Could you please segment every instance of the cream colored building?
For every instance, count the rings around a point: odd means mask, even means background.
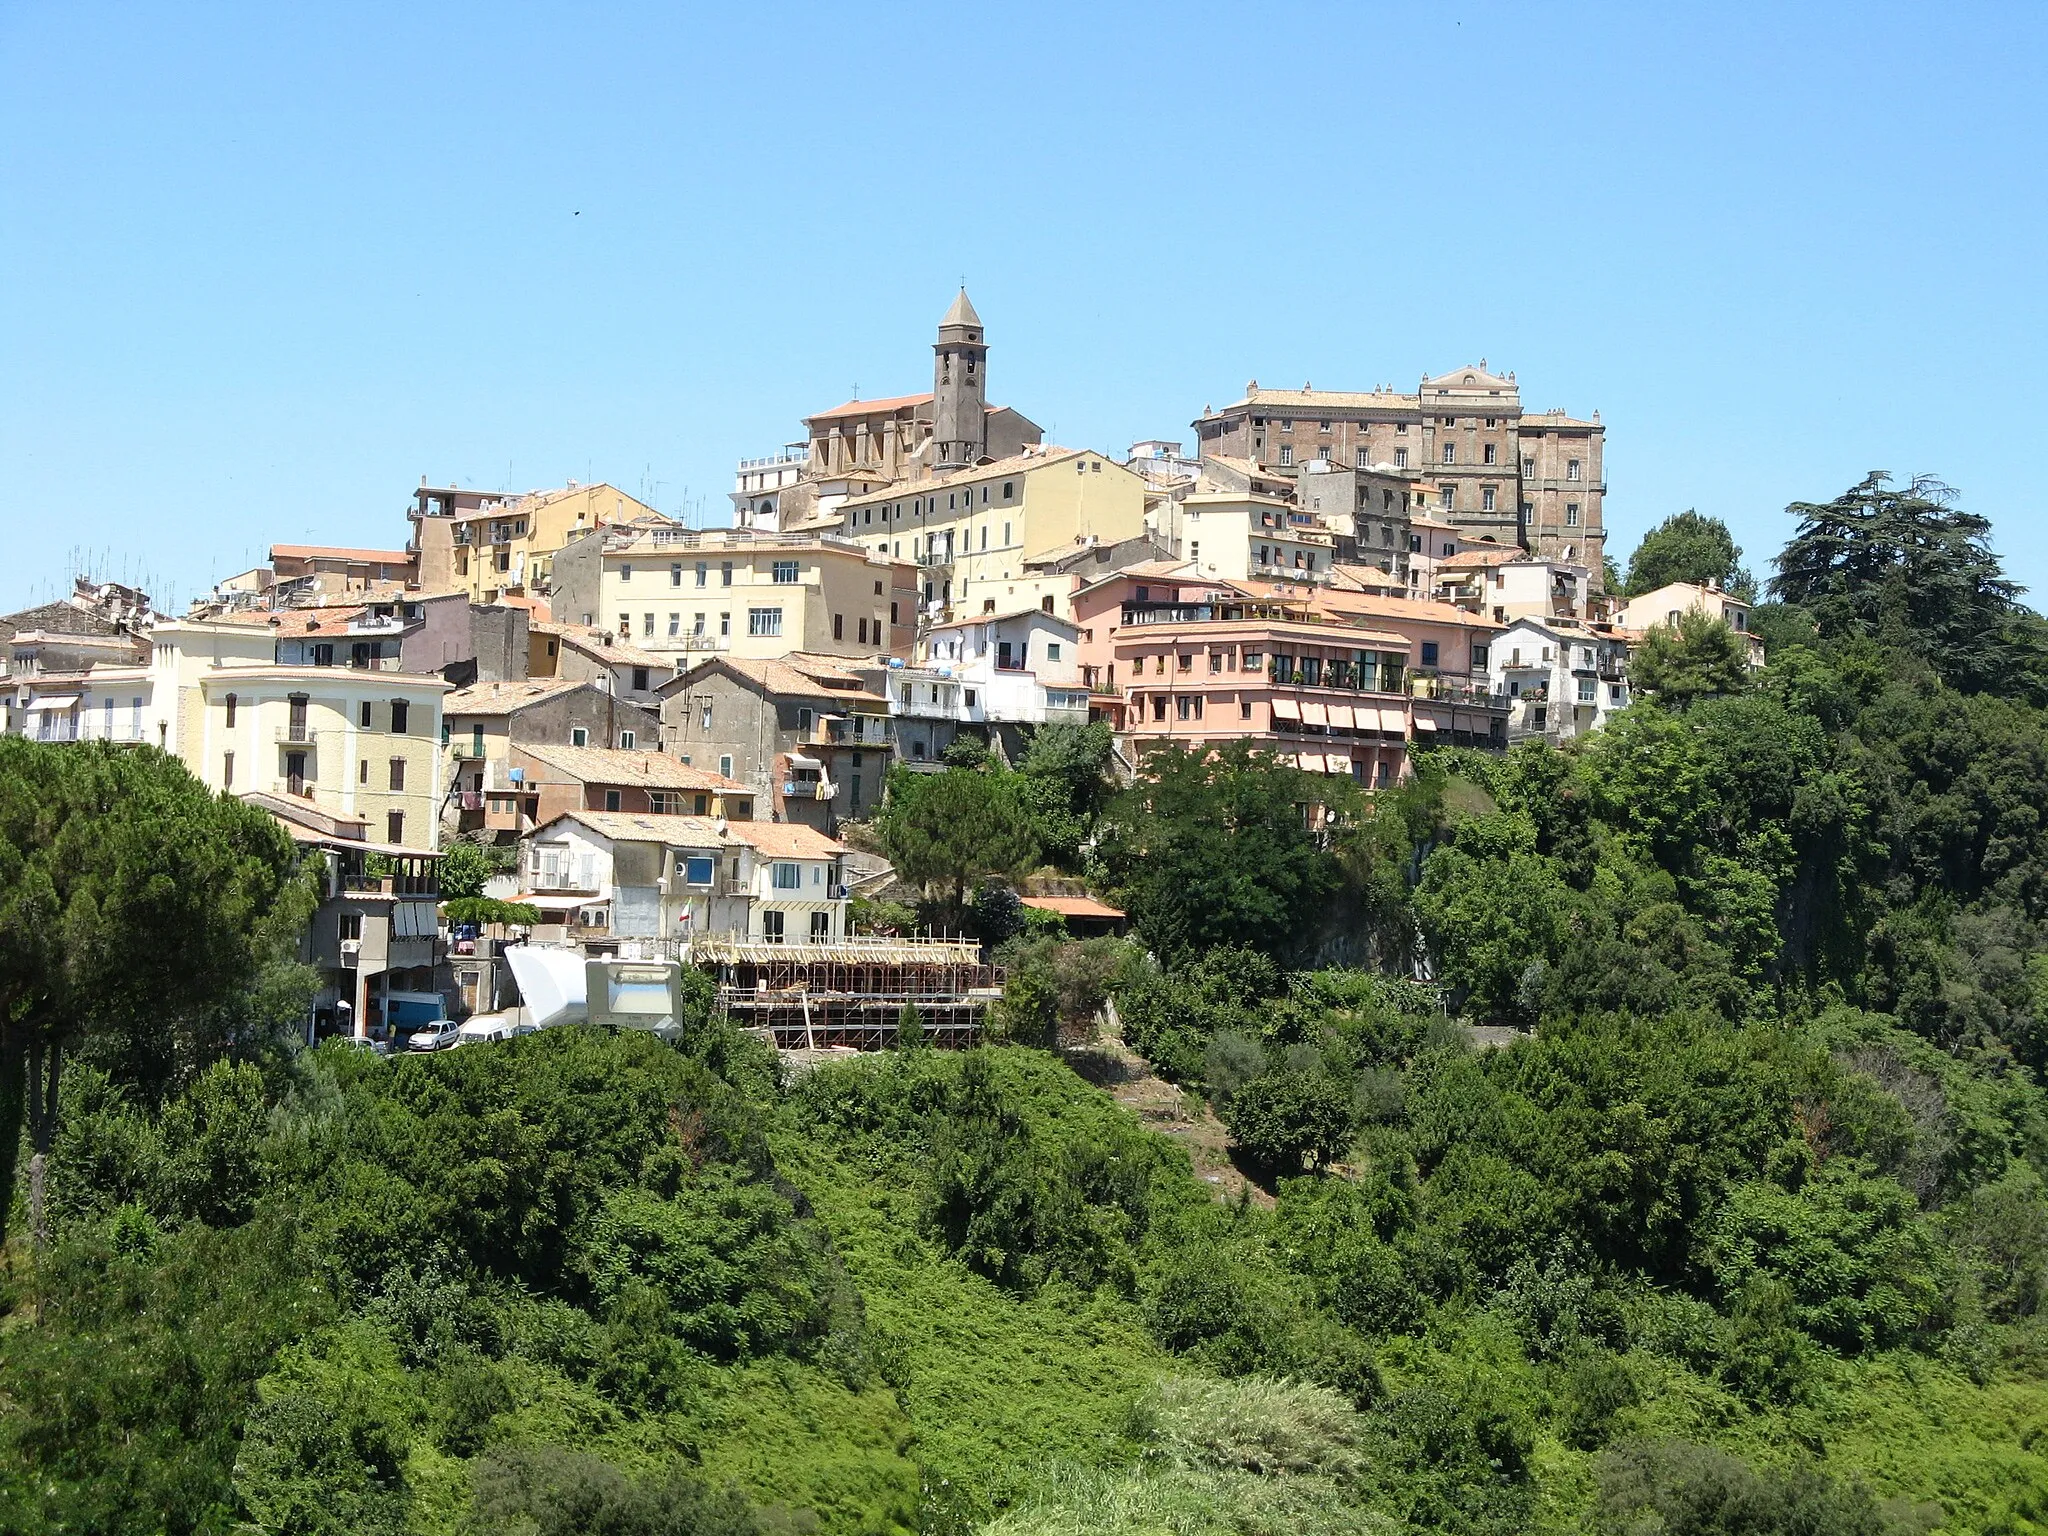
[[[1260,579],[1329,582],[1334,565],[1335,537],[1322,518],[1282,498],[1244,493],[1189,494],[1182,503],[1183,553],[1202,577],[1226,580]]]
[[[1025,560],[1094,541],[1110,544],[1144,533],[1147,485],[1141,477],[1094,450],[1035,448],[1013,456],[848,500],[841,507],[841,537],[868,546],[878,557],[916,562],[926,614],[973,613],[1023,575]]]
[[[579,485],[573,482],[565,488],[514,497],[470,511],[457,512],[444,520],[452,549],[450,579],[454,587],[467,591],[472,602],[485,605],[506,596],[541,596],[547,593],[553,556],[575,535],[600,526],[644,520],[665,524],[670,521],[644,503],[608,484]],[[428,531],[423,521],[419,536],[424,550]]]
[[[909,561],[840,537],[735,529],[610,530],[576,538],[557,555],[552,603],[557,621],[600,627],[643,651],[682,661],[697,653],[773,659],[794,653],[855,658],[911,654],[918,598],[916,567]]]
[[[153,630],[143,739],[161,742],[210,788],[238,793],[259,792],[307,802],[329,816],[362,822],[371,841],[434,850],[442,795],[441,701],[449,686],[440,676],[402,673],[377,665],[279,665],[276,639],[267,627],[183,621],[160,623]]]
[[[1684,582],[1672,583],[1623,602],[1613,616],[1614,623],[1628,631],[1641,632],[1662,623],[1676,624],[1684,612],[1699,612],[1721,620],[1744,639],[1751,667],[1762,667],[1765,661],[1763,643],[1750,627],[1751,605],[1711,580],[1705,584]]]

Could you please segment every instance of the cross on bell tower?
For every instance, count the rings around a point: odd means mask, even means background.
[[[987,441],[986,398],[986,347],[982,325],[963,287],[940,323],[935,349],[934,428],[938,469],[949,470],[970,466],[985,456]]]

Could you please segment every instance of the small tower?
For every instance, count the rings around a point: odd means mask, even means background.
[[[985,456],[987,440],[986,403],[986,347],[982,325],[963,287],[940,323],[935,350],[934,429],[938,468],[945,471],[970,466]]]

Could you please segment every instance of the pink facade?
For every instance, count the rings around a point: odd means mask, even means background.
[[[1122,627],[1114,643],[1126,735],[1139,750],[1157,742],[1208,743],[1247,740],[1293,758],[1309,770],[1347,775],[1371,786],[1399,781],[1407,772],[1407,744],[1412,731],[1405,639],[1395,634],[1275,618],[1161,619]]]

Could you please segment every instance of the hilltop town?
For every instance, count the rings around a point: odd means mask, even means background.
[[[1761,666],[1747,601],[1709,578],[1621,597],[1606,562],[1604,438],[1600,416],[1525,410],[1516,376],[1479,364],[1421,379],[1412,391],[1245,388],[1242,398],[1194,417],[1191,442],[1141,441],[1124,457],[1052,444],[1023,409],[991,402],[991,338],[963,289],[938,324],[930,391],[817,409],[779,452],[738,462],[729,528],[688,528],[608,483],[516,492],[423,483],[387,518],[364,518],[360,548],[275,544],[266,565],[225,575],[183,615],[154,613],[146,593],[80,578],[68,599],[4,616],[6,731],[42,741],[146,742],[178,757],[202,783],[264,809],[332,865],[305,955],[323,974],[308,1032],[390,1040],[433,1022],[517,1007],[505,938],[628,961],[695,955],[819,984],[818,966],[847,968],[828,991],[854,999],[822,1022],[827,1041],[884,1043],[894,1029],[894,966],[927,967],[926,1004],[950,1008],[971,1038],[982,960],[926,933],[861,933],[852,904],[890,891],[892,870],[857,830],[877,815],[893,771],[937,772],[964,750],[1011,764],[1046,727],[1100,725],[1124,780],[1159,746],[1258,748],[1263,761],[1380,790],[1407,780],[1417,748],[1567,741],[1598,729],[1631,702],[1630,653],[1650,628],[1698,613],[1728,626]],[[441,859],[462,842],[494,851],[493,895],[534,915],[517,928],[451,932],[435,913]],[[1122,913],[1071,882],[1024,896],[1083,924],[1118,927]],[[818,1016],[779,1023],[817,1042]]]

